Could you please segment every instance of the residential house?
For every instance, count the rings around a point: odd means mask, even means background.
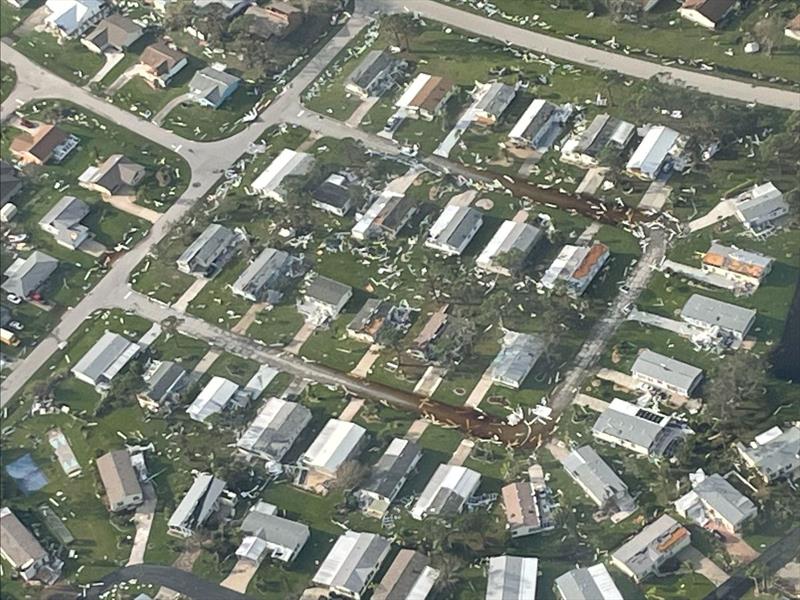
[[[4,160],[0,160],[0,207],[4,206],[12,200],[19,192],[22,188],[22,180],[19,176],[14,166]]]
[[[259,398],[278,374],[278,370],[266,364],[262,364],[244,386],[243,391],[249,396],[251,400],[255,400]]]
[[[434,587],[439,577],[439,571],[430,567],[428,557],[417,551],[409,549],[401,549],[372,594],[372,600],[426,600]]]
[[[761,282],[770,273],[774,261],[772,258],[759,253],[744,250],[731,246],[727,246],[714,242],[704,255],[702,261],[702,267],[703,271],[724,277],[730,280],[741,284],[751,289],[757,289]]]
[[[49,13],[44,19],[44,26],[56,36],[66,38],[74,38],[82,35],[98,22],[111,11],[111,6],[102,0],[46,0],[45,7]]]
[[[627,147],[635,132],[635,126],[631,123],[604,113],[596,116],[589,125],[581,132],[573,135],[562,145],[561,154],[561,161],[587,169],[599,166],[602,153],[606,150],[621,153]]]
[[[554,529],[555,523],[551,516],[546,487],[539,487],[530,481],[506,484],[501,490],[501,494],[506,523],[506,527],[509,531],[512,538],[522,537]]]
[[[461,255],[483,223],[483,218],[481,212],[468,206],[451,205],[446,206],[431,228],[428,238],[425,242],[425,246],[442,252],[448,255],[455,256]]]
[[[129,159],[121,154],[115,154],[110,156],[97,167],[89,166],[79,177],[79,184],[86,189],[98,192],[105,197],[120,195],[132,195],[135,189],[143,179],[146,173],[145,167]]]
[[[287,564],[293,562],[310,537],[310,529],[304,524],[296,522],[277,515],[277,507],[264,501],[260,501],[252,507],[245,517],[240,528],[245,535],[236,552],[237,557],[247,560],[256,565],[260,565],[264,558],[268,557]]]
[[[113,13],[101,21],[94,29],[81,39],[81,43],[93,52],[100,54],[107,53],[122,53],[142,37],[144,31],[142,27],[129,18],[118,13]]]
[[[782,193],[771,181],[755,186],[733,198],[733,204],[736,216],[751,234],[767,234],[778,227],[783,219],[790,211]]]
[[[300,176],[308,174],[314,165],[314,158],[309,154],[289,149],[283,149],[264,171],[254,180],[251,186],[252,191],[262,196],[281,202],[285,202],[287,192],[285,178],[289,176]]]
[[[555,579],[555,588],[559,595],[559,600],[625,600],[603,563],[599,563],[590,567],[575,568]]]
[[[59,262],[54,258],[36,249],[26,258],[16,258],[4,272],[6,278],[0,287],[5,291],[16,295],[24,299],[31,298],[36,300],[41,297],[40,291],[49,278],[56,270]]]
[[[211,416],[222,412],[234,406],[243,407],[249,399],[248,394],[241,393],[238,384],[220,376],[213,376],[186,410],[192,420],[203,422]]]
[[[63,432],[60,429],[56,428],[48,431],[46,436],[49,444],[53,449],[55,455],[64,473],[71,478],[76,477],[82,474],[82,468],[76,457],[72,448]]]
[[[107,389],[113,380],[132,359],[140,352],[141,348],[136,342],[132,342],[122,335],[106,330],[101,337],[81,358],[70,370],[76,378],[98,389]]]
[[[298,460],[298,465],[305,468],[306,472],[301,474],[299,485],[326,494],[325,483],[336,478],[340,467],[357,456],[366,438],[366,430],[357,424],[337,419],[330,419],[323,428],[309,447]]]
[[[523,149],[532,149],[540,153],[545,153],[556,140],[562,131],[565,124],[572,114],[573,108],[571,104],[557,105],[542,99],[534,99],[514,125],[508,135],[509,144],[514,148]]]
[[[800,14],[794,17],[794,18],[787,22],[784,31],[785,36],[797,41],[800,41]]]
[[[391,541],[376,534],[355,532],[348,530],[339,537],[312,579],[314,585],[326,588],[335,595],[353,600],[362,600],[369,584],[386,558],[391,548]]]
[[[184,273],[211,277],[221,270],[231,259],[244,239],[243,235],[220,224],[210,224],[181,255],[176,262],[178,270]]]
[[[61,562],[53,560],[37,539],[8,507],[1,507],[0,512],[0,555],[23,581],[28,582],[39,580],[50,584],[55,583],[60,573]]]
[[[765,483],[770,483],[779,479],[795,480],[800,472],[800,424],[796,423],[785,430],[775,427],[755,437],[755,441],[746,447],[740,443],[736,443],[737,450],[746,465],[760,474]]]
[[[561,461],[565,470],[595,504],[603,510],[611,509],[615,512],[631,513],[636,510],[636,505],[625,484],[591,446],[584,446],[574,450]]]
[[[394,438],[390,443],[385,452],[371,470],[371,474],[366,482],[356,493],[359,503],[366,514],[380,518],[385,514],[421,458],[422,453],[420,447],[416,443],[403,438]]]
[[[180,365],[172,361],[154,361],[143,377],[146,385],[145,389],[137,394],[137,399],[141,407],[151,411],[157,412],[174,404],[190,384],[191,378],[185,369]]]
[[[675,445],[683,438],[684,430],[680,423],[670,417],[619,399],[615,398],[600,415],[593,426],[592,431],[595,438],[627,449],[645,456],[654,457],[670,455]]]
[[[703,370],[645,348],[637,357],[631,369],[631,374],[640,385],[651,386],[669,393],[676,394],[687,397],[691,396],[703,378]]]
[[[247,455],[255,456],[266,461],[281,462],[312,418],[311,411],[301,404],[273,397],[264,404],[254,419],[237,441],[236,445],[239,450]]]
[[[213,67],[206,67],[196,72],[189,83],[189,91],[194,101],[202,106],[215,109],[220,107],[239,87],[241,80],[237,77],[231,74]]]
[[[407,66],[406,62],[394,56],[385,50],[372,50],[367,53],[360,63],[349,76],[345,84],[345,90],[363,100],[372,97],[380,97],[396,84]]]
[[[265,302],[275,305],[282,299],[291,279],[300,275],[301,261],[297,258],[284,251],[266,247],[253,262],[248,265],[232,285],[232,293],[254,302]]]
[[[166,88],[170,82],[188,63],[188,56],[175,48],[169,46],[163,41],[158,41],[145,48],[140,57],[138,74],[153,88]]]
[[[480,483],[481,475],[474,470],[461,466],[446,464],[441,464],[426,485],[410,512],[412,517],[419,520],[431,515],[442,516],[450,516],[460,513],[468,500],[476,491]]]
[[[406,306],[395,305],[386,300],[372,298],[367,300],[346,328],[348,337],[362,342],[371,344],[378,343],[381,331],[395,330],[404,334],[409,328],[411,324],[411,310]]]
[[[107,503],[111,512],[117,512],[134,508],[144,503],[144,494],[137,475],[132,463],[130,454],[128,450],[124,449],[109,452],[96,459],[97,468],[106,493]]]
[[[411,82],[395,104],[396,109],[402,109],[406,117],[431,121],[443,112],[448,100],[456,92],[457,88],[449,79],[420,72]]]
[[[312,200],[312,206],[331,213],[340,217],[344,217],[349,212],[352,207],[352,198],[351,189],[352,179],[347,173],[332,173],[319,185],[311,192]]]
[[[192,536],[196,530],[204,526],[211,517],[220,510],[221,498],[226,486],[226,482],[207,473],[200,473],[195,476],[194,481],[168,520],[168,533],[173,536],[187,538]]]
[[[515,389],[519,389],[545,350],[545,343],[537,336],[529,334],[505,330],[501,344],[501,349],[489,367],[492,383]]]
[[[429,351],[431,344],[442,335],[447,325],[448,318],[447,311],[450,305],[444,305],[433,313],[419,333],[413,341],[411,346],[408,351],[410,354],[419,360],[426,361],[430,358]]]
[[[529,224],[506,220],[501,225],[476,260],[476,266],[484,270],[506,276],[511,276],[513,272],[521,268],[534,248],[544,236],[543,232],[538,228]]]
[[[724,335],[740,341],[744,339],[755,321],[757,310],[745,308],[698,294],[693,294],[684,305],[680,314],[682,320],[696,327],[706,330],[717,330]]]
[[[80,222],[90,213],[90,207],[81,200],[73,196],[62,196],[60,200],[40,219],[39,224],[40,228],[54,237],[55,241],[60,245],[72,250],[78,249],[91,235],[89,229]]]
[[[691,536],[689,531],[668,515],[663,515],[645,527],[618,549],[612,553],[611,557],[614,565],[638,582],[658,572],[660,566],[691,544]]]
[[[408,222],[416,211],[416,206],[413,200],[402,194],[396,193],[387,188],[377,197],[362,215],[356,214],[357,221],[351,230],[351,236],[360,241],[367,240],[382,236],[394,239]]]
[[[297,302],[297,310],[305,317],[306,321],[314,323],[320,326],[328,323],[336,318],[352,296],[352,288],[346,285],[317,274],[307,287],[302,299]]]
[[[647,180],[655,180],[661,172],[672,167],[675,159],[679,157],[682,151],[683,143],[681,136],[677,131],[664,126],[649,126],[642,140],[633,153],[626,166],[627,171],[634,176]]]
[[[696,475],[689,475],[694,488],[675,502],[676,511],[683,517],[692,520],[703,527],[722,528],[731,533],[739,532],[746,521],[754,517],[757,513],[757,509],[754,503],[740,492],[722,476],[718,474],[707,476],[700,470]]]
[[[595,242],[588,246],[565,245],[542,277],[540,282],[545,289],[552,290],[558,287],[563,287],[567,295],[576,298],[583,294],[608,260],[610,256],[609,248],[601,242]]]
[[[489,558],[488,573],[485,600],[535,600],[538,575],[538,558],[503,555]]]
[[[264,7],[256,4],[250,4],[244,12],[244,16],[250,17],[252,21],[249,26],[249,31],[265,39],[275,37],[282,39],[289,35],[302,25],[305,17],[303,10],[287,2],[274,1]]]
[[[677,10],[680,16],[707,29],[717,29],[724,20],[733,10],[737,4],[737,0],[683,0],[681,7]]]
[[[56,164],[64,160],[79,144],[79,140],[76,136],[69,134],[53,124],[38,124],[32,128],[25,129],[12,140],[9,147],[11,154],[23,165],[43,165],[51,161]]]
[[[475,92],[473,95],[475,102],[472,107],[473,115],[473,122],[482,126],[493,126],[511,103],[516,95],[516,88],[507,84],[499,82],[493,83],[477,84]]]

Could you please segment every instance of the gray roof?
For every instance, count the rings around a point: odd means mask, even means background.
[[[282,460],[296,440],[300,433],[311,420],[311,412],[305,407],[300,404],[272,397],[262,408],[237,442],[237,447],[245,451],[254,453],[278,461]]]
[[[169,394],[177,393],[184,388],[188,382],[187,372],[183,367],[172,361],[162,361],[150,376],[148,382],[147,397],[156,402],[161,402]]]
[[[329,278],[319,275],[317,275],[309,285],[305,293],[305,296],[326,304],[337,305],[346,297],[352,294],[352,288]]]
[[[665,430],[671,423],[671,418],[620,399],[614,399],[600,415],[592,428],[593,434],[604,434],[621,441],[643,447],[654,454],[659,454],[667,449],[665,443],[673,437],[665,434]]]
[[[192,531],[202,526],[211,515],[215,508],[216,503],[226,486],[226,482],[207,473],[200,473],[196,477],[192,485],[186,493],[170,517],[168,523],[169,527],[182,528],[187,528]]]
[[[145,167],[135,162],[121,154],[115,154],[108,157],[89,178],[89,182],[102,188],[113,194],[119,191],[123,191],[133,187],[138,184],[145,171]]]
[[[334,173],[330,175],[312,191],[312,196],[314,200],[322,204],[334,207],[342,210],[349,206],[351,199],[349,183],[346,177],[339,174]]]
[[[34,536],[8,507],[2,507],[0,511],[0,543],[4,555],[7,556],[12,565],[16,569],[26,568],[31,564],[47,558],[48,554]]]
[[[481,99],[476,103],[475,108],[485,112],[490,115],[499,116],[507,107],[515,97],[516,91],[514,87],[500,82],[491,83],[489,89]]]
[[[624,564],[640,579],[653,571],[663,561],[662,556],[675,544],[685,537],[689,537],[689,532],[673,518],[665,514],[645,527],[613,553],[612,556],[615,560]],[[667,546],[663,547],[666,541]]]
[[[314,584],[347,590],[358,594],[362,593],[390,548],[391,544],[388,540],[376,534],[348,531],[339,537],[331,550],[326,557],[313,579]]]
[[[436,233],[435,238],[436,243],[453,247],[458,248],[473,235],[473,231],[476,225],[479,226],[482,221],[482,215],[480,211],[470,207],[457,207],[457,210],[447,211],[451,207],[446,207],[439,219],[443,218],[449,213],[450,218],[441,230]]]
[[[410,549],[402,549],[398,553],[391,565],[373,593],[372,600],[408,600],[410,594],[429,563],[428,557],[421,553]]]
[[[40,227],[56,229],[54,236],[59,243],[75,248],[87,237],[89,229],[80,223],[90,212],[90,208],[84,201],[72,196],[63,196],[39,221]]]
[[[507,331],[504,336],[501,350],[490,365],[492,377],[495,381],[502,382],[509,380],[521,385],[543,353],[545,348],[545,343],[536,335]]]
[[[782,194],[771,181],[763,184],[757,185],[736,197],[736,208],[740,212],[746,223],[758,225],[765,221],[769,221],[773,216],[783,214],[788,211],[788,205],[784,199]]]
[[[267,510],[259,510],[264,503],[259,503],[249,511],[242,522],[241,529],[243,533],[257,537],[269,543],[288,548],[298,548],[303,546],[310,536],[310,530],[306,525],[276,515]]]
[[[565,470],[585,487],[590,490],[595,497],[608,500],[621,492],[627,493],[627,486],[598,454],[591,446],[584,446],[573,451],[561,461]]]
[[[596,116],[588,127],[579,136],[575,151],[595,158],[609,143],[616,143],[619,145],[633,133],[634,125],[630,123],[606,114],[602,114]],[[617,138],[618,131],[623,134]]]
[[[232,287],[232,292],[255,301],[266,300],[274,304],[279,301],[286,286],[286,279],[294,274],[294,266],[300,261],[284,251],[266,247],[253,262],[248,265],[234,283]]]
[[[771,479],[777,474],[791,472],[800,469],[800,426],[792,426],[769,441],[755,448],[746,448],[740,445],[740,451],[747,455],[760,472]]]
[[[372,469],[372,474],[362,489],[393,500],[395,487],[403,478],[407,476],[421,454],[421,449],[416,443],[402,438],[394,438],[382,456]]]
[[[535,600],[538,575],[538,558],[504,555],[490,558],[489,562],[487,586],[485,600]]]
[[[179,265],[184,264],[192,270],[206,270],[211,268],[220,256],[224,254],[230,247],[238,242],[240,238],[236,232],[220,224],[210,224],[181,255],[177,261]]]
[[[130,453],[126,450],[116,450],[105,454],[97,459],[96,464],[99,474],[105,488],[108,501],[111,507],[124,500],[127,496],[136,495],[142,496],[142,489],[132,463]]]
[[[96,28],[87,35],[86,39],[102,50],[108,47],[122,50],[127,49],[128,46],[139,38],[143,34],[143,29],[131,19],[119,13],[112,13],[98,24]]]
[[[0,287],[4,290],[24,298],[28,297],[40,288],[58,267],[58,260],[40,251],[36,250],[24,259],[18,258],[7,268],[4,274],[7,278]]]
[[[703,373],[702,369],[652,351],[646,348],[638,356],[631,369],[633,375],[641,374],[656,379],[685,390],[691,390],[699,381]]]
[[[718,326],[725,331],[731,331],[743,336],[746,334],[756,315],[756,310],[746,308],[697,294],[693,294],[687,301],[681,311],[681,318],[699,321],[711,326]]]
[[[189,84],[189,89],[199,97],[204,99],[215,105],[219,105],[231,92],[233,88],[237,87],[240,83],[240,79],[234,75],[211,67],[206,67],[195,73]]]
[[[22,181],[18,176],[17,172],[14,166],[4,160],[0,160],[0,207],[6,204],[22,187]]]
[[[139,350],[138,344],[132,342],[123,336],[106,330],[103,335],[81,358],[70,371],[92,381],[96,384],[113,378]]]
[[[348,81],[362,89],[368,90],[374,81],[389,71],[393,70],[402,62],[384,50],[371,50],[348,77]]]
[[[555,580],[555,585],[563,600],[623,600],[623,596],[619,591],[605,566],[601,563],[586,568],[575,568],[562,575]]]
[[[753,502],[741,493],[723,477],[717,473],[707,477],[693,487],[695,493],[712,509],[735,527],[756,513],[757,509]]]

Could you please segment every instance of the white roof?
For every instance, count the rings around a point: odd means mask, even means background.
[[[489,242],[481,252],[476,261],[477,265],[483,268],[490,268],[499,254],[515,249],[519,250],[524,253],[529,251],[542,235],[541,230],[534,226],[526,223],[519,223],[511,220],[507,220],[502,223]]]
[[[77,29],[87,20],[91,18],[101,10],[103,2],[99,0],[47,0],[46,7],[52,12],[44,19],[49,25],[58,27],[66,33],[71,34]]]
[[[653,175],[657,172],[679,136],[679,132],[664,126],[653,126],[647,132],[642,141],[636,149],[627,164],[627,169],[640,171],[643,173]]]
[[[74,374],[87,380],[91,380],[95,385],[106,382],[110,382],[141,349],[137,343],[129,341],[124,336],[106,330],[103,335],[82,357],[71,370]]]
[[[314,159],[309,154],[289,149],[284,149],[256,179],[251,186],[254,191],[262,193],[275,191],[280,185],[285,177],[291,174],[303,165],[308,161]]]
[[[420,73],[415,78],[409,85],[395,104],[396,107],[401,108],[408,108],[413,100],[432,77],[430,74]]]
[[[358,239],[362,239],[367,236],[375,221],[387,205],[391,199],[404,196],[403,194],[391,191],[389,188],[385,188],[362,216],[351,229],[351,234]]]
[[[356,424],[338,419],[330,419],[314,441],[302,457],[302,463],[307,466],[320,469],[331,473],[336,471],[352,454],[366,433],[364,428]]]
[[[203,422],[210,416],[218,413],[224,410],[239,388],[237,384],[223,377],[214,376],[198,395],[186,411],[193,420]]]
[[[524,138],[526,130],[538,114],[548,103],[545,99],[535,99],[530,104],[508,134],[508,138]]]
[[[466,467],[447,464],[441,464],[425,487],[411,511],[412,516],[417,519],[421,519],[427,513],[432,510],[437,513],[443,509],[454,508],[457,513],[465,501],[474,493],[480,482],[480,474]],[[454,507],[454,502],[459,504]]]
[[[533,557],[506,556],[490,557],[485,600],[535,600],[538,571],[538,559]]]
[[[604,564],[599,563],[587,568],[576,568],[555,579],[555,584],[562,597],[572,600],[624,600],[624,599]]]
[[[339,537],[312,580],[316,584],[361,594],[390,549],[391,543],[386,539],[376,534],[348,531]]]

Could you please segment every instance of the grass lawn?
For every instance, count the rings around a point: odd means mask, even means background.
[[[151,354],[156,358],[160,360],[171,360],[179,363],[188,371],[192,370],[200,360],[208,351],[208,345],[204,342],[179,333],[173,334],[165,334],[160,336],[150,348]]]
[[[247,335],[267,345],[283,346],[290,342],[303,324],[303,317],[297,311],[296,306],[292,303],[282,303],[267,311],[262,311],[248,329]]]
[[[347,336],[346,328],[363,302],[358,300],[354,297],[335,321],[327,328],[319,328],[315,332],[302,347],[300,352],[301,356],[329,367],[346,372],[352,370],[367,351],[368,345],[351,339]]]
[[[16,83],[16,73],[14,67],[5,63],[0,63],[0,102],[4,101],[13,90]]]
[[[90,51],[77,40],[69,40],[62,42],[48,32],[31,32],[18,39],[14,44],[15,48],[30,59],[68,81],[81,85],[86,84],[100,69],[104,63],[104,59],[99,55]]]
[[[166,264],[149,256],[141,263],[141,267],[132,273],[130,279],[131,285],[135,290],[167,304],[171,304],[180,298],[185,291],[196,281],[193,276],[178,271],[174,264]]]
[[[229,263],[221,272],[208,282],[202,290],[192,301],[187,308],[188,312],[219,326],[229,329],[236,324],[251,306],[251,302],[231,293],[230,287],[235,281],[247,265],[247,258],[241,255]]]
[[[689,572],[684,574],[663,577],[643,583],[646,599],[682,600],[688,598],[703,598],[716,587],[710,581],[701,575]]]
[[[228,137],[244,129],[247,124],[241,121],[246,112],[251,110],[259,98],[257,89],[250,84],[242,83],[238,89],[217,109],[203,107],[195,103],[184,103],[172,110],[163,123],[163,127],[174,131],[184,137],[195,140],[210,141]]]
[[[235,355],[227,353],[222,353],[213,363],[206,373],[206,375],[215,376],[220,376],[229,379],[243,387],[257,371],[259,367],[258,363],[252,360],[239,357]]]

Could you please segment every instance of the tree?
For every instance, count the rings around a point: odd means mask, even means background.
[[[752,419],[757,416],[756,409],[766,392],[765,381],[766,365],[764,359],[756,354],[739,350],[722,361],[706,389],[706,400],[708,413],[718,420],[718,428],[721,432],[732,434],[742,429],[749,430],[756,426]]]
[[[778,45],[782,42],[784,34],[784,26],[785,20],[777,10],[767,14],[756,23],[753,30],[753,34],[758,43],[763,47],[767,54],[771,56],[776,45]]]
[[[365,478],[368,472],[368,468],[364,465],[356,461],[346,461],[337,471],[337,477],[331,484],[334,489],[347,490],[355,489]]]
[[[414,16],[406,13],[396,13],[385,17],[383,24],[395,37],[398,47],[406,50],[410,50],[410,37],[419,35],[422,29],[420,24]]]
[[[642,4],[640,0],[604,0],[605,7],[612,15],[616,20],[620,20],[626,17],[632,17],[637,18],[640,16],[642,9]]]

